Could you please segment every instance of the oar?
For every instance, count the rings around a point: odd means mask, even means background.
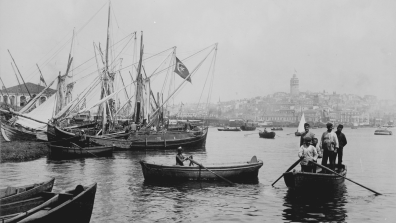
[[[99,157],[94,154],[90,152],[84,148],[79,146],[76,144],[71,142],[71,144],[75,146],[80,149],[82,149],[94,156],[97,157]]]
[[[296,134],[294,133],[288,133],[290,134],[285,134],[287,135]]]
[[[351,179],[346,178],[348,177],[343,176],[332,170],[320,164],[310,161],[308,161],[316,165],[333,173],[344,178],[345,179],[346,179],[364,188],[371,191],[372,192],[379,195],[383,195],[382,194],[375,191],[360,184],[351,180]]]
[[[296,166],[303,158],[302,156],[301,158],[297,160],[294,164],[287,169],[286,172],[288,172]],[[272,186],[283,177],[283,174],[271,185]]]
[[[253,133],[243,135],[245,136],[245,137],[249,135],[257,134],[257,132]]]
[[[210,170],[201,164],[192,159],[188,157],[187,158],[187,159],[199,166],[203,168],[217,176],[227,182],[232,185],[236,185],[234,183],[221,176]]]

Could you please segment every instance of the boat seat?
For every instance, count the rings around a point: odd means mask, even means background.
[[[258,163],[257,157],[255,156],[253,156],[250,161],[249,163],[252,163],[250,164],[254,163]]]

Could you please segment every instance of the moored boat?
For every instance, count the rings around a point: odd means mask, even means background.
[[[260,131],[259,133],[259,137],[262,138],[268,138],[272,139],[275,138],[276,133],[274,132],[266,132]]]
[[[242,130],[237,127],[225,127],[223,128],[218,128],[218,131],[240,131]]]
[[[391,131],[387,129],[377,129],[376,131],[375,129],[374,135],[392,135],[392,131]]]
[[[5,124],[1,123],[1,132],[2,136],[5,140],[6,141],[35,141],[37,140],[36,133],[31,131],[24,130],[23,127],[19,128]]]
[[[210,172],[205,169],[198,166],[179,166],[161,165],[150,163],[145,162],[147,161],[140,161],[142,168],[143,174],[146,181],[171,180],[175,181],[198,180],[222,180],[214,174]],[[219,175],[229,180],[236,181],[245,181],[256,180],[258,175],[259,169],[263,166],[263,161],[259,160],[254,156],[249,162],[242,162],[238,164],[209,165],[205,167]]]
[[[327,188],[331,189],[343,185],[345,179],[342,177],[335,174],[328,173],[324,173],[320,172],[321,173],[302,172],[294,170],[294,171],[284,173],[283,175],[286,186],[290,188],[299,189],[312,189],[321,190]],[[338,171],[340,175],[346,177],[347,169],[345,165],[341,165],[340,171]]]
[[[274,127],[270,129],[273,131],[283,131],[283,128],[281,127]]]
[[[0,189],[0,203],[1,205],[18,201],[28,199],[35,196],[40,193],[45,191],[49,192],[52,190],[54,183],[55,178],[52,178],[52,179],[48,181],[35,184],[22,186],[14,187],[9,187],[2,189]]]
[[[86,187],[79,185],[73,190],[67,191],[64,193],[55,194],[57,193],[46,193],[46,196],[52,196],[50,199],[39,205],[35,208],[22,212],[16,216],[11,218],[6,219],[5,222],[71,222],[86,223],[90,222],[91,217],[94,203],[97,185],[96,183]]]
[[[56,159],[80,158],[83,157],[91,157],[106,156],[111,155],[114,149],[114,146],[96,146],[80,147],[73,145],[68,147],[50,144],[52,145],[49,146],[50,150],[50,157]]]

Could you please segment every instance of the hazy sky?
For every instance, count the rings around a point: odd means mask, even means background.
[[[176,46],[180,58],[218,42],[218,50],[212,96],[212,103],[220,98],[223,101],[248,97],[262,96],[279,91],[289,92],[289,81],[295,71],[300,81],[300,91],[335,91],[339,93],[351,93],[360,95],[371,94],[383,99],[396,99],[396,0],[367,1],[363,0],[351,1],[279,1],[205,0],[185,1],[150,1],[112,0],[112,34],[116,39],[120,39],[135,31],[144,31],[145,56]],[[39,76],[36,66],[38,62],[48,83],[60,70],[64,74],[70,44],[65,40],[70,39],[74,26],[77,33],[74,54],[76,66],[94,55],[92,43],[101,43],[102,49],[106,42],[107,11],[108,1],[104,0],[0,0],[0,73],[7,87],[17,84],[11,65],[11,59],[7,52],[9,48],[26,81],[37,83]],[[194,100],[200,95],[191,93],[199,90],[198,85],[204,83],[205,76],[200,81],[193,79],[193,87],[184,89],[182,100],[188,102],[190,94]],[[61,52],[52,58],[55,49],[65,43]],[[131,58],[132,52],[125,52],[124,58]],[[125,59],[124,65],[131,64],[131,59]]]

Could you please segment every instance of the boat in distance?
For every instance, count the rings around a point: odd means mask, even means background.
[[[271,139],[275,138],[276,133],[274,132],[264,132],[260,130],[259,133],[259,137],[262,138],[267,138]]]
[[[61,193],[55,193],[47,192],[40,195],[47,198],[47,200],[41,199],[41,204],[32,209],[11,215],[1,217],[4,222],[44,222],[66,222],[89,223],[91,217],[94,203],[97,185],[96,183],[93,184],[86,187],[78,184],[75,189]],[[22,202],[31,202],[26,200]],[[18,207],[18,204],[13,205]]]
[[[204,168],[197,166],[160,165],[152,163],[148,163],[142,160],[140,162],[145,180],[148,181],[161,181],[165,180],[170,181],[183,181],[194,180],[199,181],[222,180],[214,174],[210,172]],[[250,161],[246,162],[242,162],[235,164],[209,165],[205,167],[217,174],[229,180],[241,182],[246,181],[250,181],[257,180],[259,170],[263,165],[263,161],[258,159],[254,156]]]
[[[374,135],[392,135],[392,131],[391,131],[387,129],[377,129],[376,131],[375,129]]]
[[[284,173],[283,175],[285,183],[288,188],[301,189],[311,189],[320,190],[324,188],[336,188],[344,184],[345,179],[342,177],[335,174],[329,173],[324,173],[320,172],[318,173],[306,172],[302,172],[294,170],[293,171]],[[338,171],[340,175],[346,177],[347,172],[347,168],[345,165],[341,165],[340,170]]]
[[[9,187],[1,189],[0,190],[0,205],[19,201],[31,198],[42,192],[51,192],[54,184],[55,178],[52,178],[51,180],[35,184],[28,185],[15,187]]]
[[[240,131],[242,130],[237,127],[225,127],[223,128],[218,128],[218,131]]]
[[[273,131],[283,131],[283,128],[281,127],[274,127],[270,129]]]

